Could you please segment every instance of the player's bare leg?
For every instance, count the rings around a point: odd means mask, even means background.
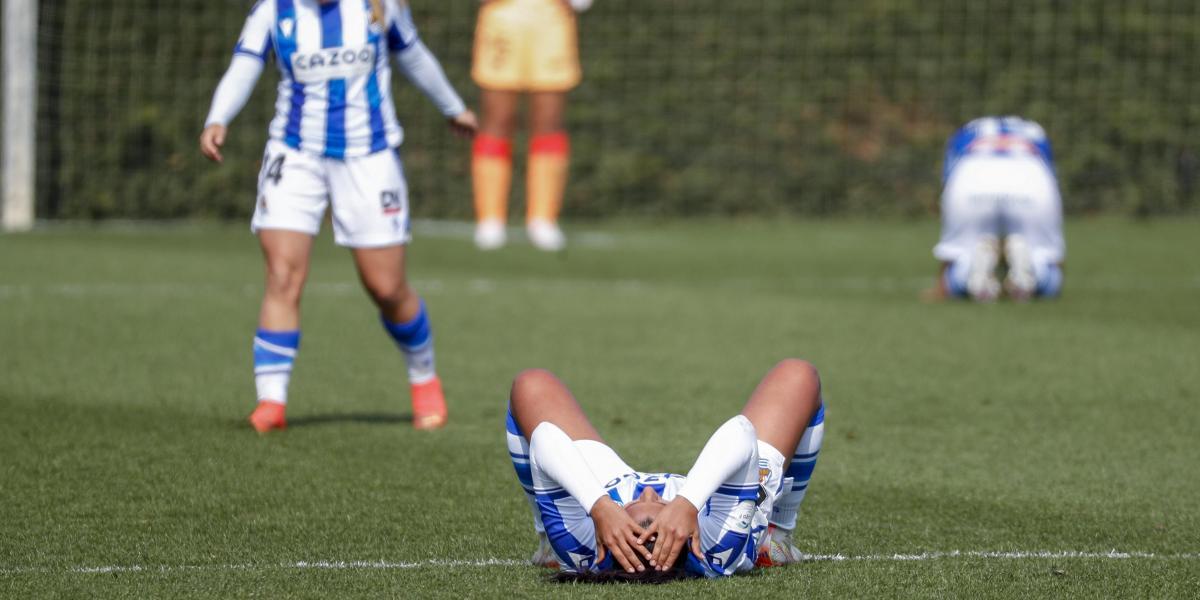
[[[516,126],[519,98],[518,92],[483,89],[481,94],[482,124],[473,144],[472,159],[472,177],[476,222],[475,243],[481,250],[492,250],[503,246],[506,241],[505,223],[512,176],[512,139]]]
[[[785,452],[797,446],[808,424],[821,405],[820,382],[816,369],[806,361],[798,359],[785,359],[773,367],[761,381],[741,411],[754,425],[759,439]]]
[[[565,239],[558,225],[558,220],[568,175],[570,149],[568,136],[563,126],[567,100],[565,92],[538,92],[530,95],[529,123],[531,136],[527,177],[527,231],[532,243],[540,249],[550,251],[561,250],[565,245]]]
[[[378,308],[384,325],[406,358],[411,389],[414,427],[418,429],[435,429],[445,425],[447,418],[447,410],[441,383],[436,373],[434,361],[433,340],[425,308],[419,296],[410,287],[406,278],[404,244],[378,248],[357,248],[352,251],[361,282],[369,295]]]
[[[805,434],[822,404],[819,374],[810,363],[797,359],[785,359],[776,365],[762,380],[741,412],[754,424],[759,440],[784,453],[783,473],[788,474],[794,454],[809,445],[819,449],[820,441],[804,440]],[[776,526],[773,519],[759,553],[758,565],[763,566],[780,565],[800,560],[802,556],[792,540],[791,529]],[[789,494],[787,489],[779,501],[787,503],[793,517],[803,497],[803,492]],[[804,471],[805,463],[797,463],[797,471]],[[811,465],[807,465],[808,474],[811,474]],[[811,459],[815,461],[815,450]]]
[[[602,439],[566,386],[549,371],[538,369],[531,369],[519,373],[513,382],[510,394],[510,414],[514,423],[509,424],[510,430],[509,439],[510,453],[528,454],[527,440],[538,425],[544,422],[550,422],[561,428],[572,440],[592,440],[603,443]],[[538,546],[531,557],[530,561],[533,565],[557,569],[559,563],[534,507],[535,523],[538,533]],[[515,423],[524,439],[516,440],[511,429]],[[517,466],[518,477],[521,477],[521,467]],[[534,501],[530,495],[531,507]]]
[[[263,229],[258,234],[265,262],[265,287],[255,339],[254,355],[258,404],[250,419],[252,426],[261,433],[286,427],[285,411],[288,383],[299,344],[300,304],[303,289],[308,273],[313,236],[293,231]]]
[[[572,440],[593,440],[603,443],[603,439],[588,419],[586,415],[567,387],[556,377],[548,371],[540,369],[529,369],[518,374],[513,383],[510,394],[510,408],[517,424],[526,438],[531,437],[534,429],[543,422],[550,422],[562,429]]]

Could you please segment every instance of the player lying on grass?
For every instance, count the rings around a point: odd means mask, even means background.
[[[942,233],[933,255],[943,263],[934,297],[960,297],[986,302],[994,300],[1003,292],[1016,301],[1038,297],[1058,296],[1063,280],[1061,264],[1065,256],[1060,195],[1054,171],[1051,146],[1042,127],[1035,122],[1012,116],[977,118],[960,129],[949,139],[944,166],[944,188],[941,203]],[[1002,250],[1007,272],[1002,285],[996,276]]]
[[[513,381],[507,425],[508,450],[532,509],[540,546],[531,559],[535,564],[560,567],[559,579],[594,581],[630,580],[651,582],[684,577],[718,577],[747,571],[753,568],[795,562],[803,557],[792,543],[792,532],[822,443],[824,414],[817,371],[806,361],[790,359],[778,363],[761,381],[739,415],[725,422],[710,438],[686,476],[633,470],[605,443],[564,384],[545,370],[524,371]]]
[[[476,129],[475,118],[447,80],[437,60],[420,40],[407,5],[396,0],[259,0],[252,9],[234,51],[234,57],[216,92],[199,144],[204,155],[219,163],[228,125],[247,102],[272,53],[280,70],[276,115],[271,123],[260,175],[252,229],[258,235],[266,263],[266,284],[253,348],[258,404],[249,421],[259,433],[284,427],[288,385],[300,340],[300,298],[307,275],[313,239],[331,202],[336,244],[350,248],[362,283],[379,310],[384,327],[406,357],[416,428],[429,429],[444,425],[447,415],[441,384],[434,367],[433,342],[425,306],[406,281],[404,248],[410,237],[407,189],[398,148],[404,136],[391,99],[391,57],[408,79],[431,99],[458,134],[470,135]]]

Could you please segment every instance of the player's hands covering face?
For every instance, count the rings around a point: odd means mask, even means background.
[[[669,570],[677,559],[684,544],[690,539],[692,553],[701,560],[705,558],[700,548],[698,511],[685,497],[677,496],[661,510],[651,525],[639,537],[636,543],[640,546],[646,540],[656,537],[650,564],[660,571]]]
[[[603,561],[607,551],[612,553],[614,558],[627,572],[644,571],[643,561],[636,556],[640,553],[648,560],[650,556],[649,552],[638,540],[638,535],[645,535],[644,530],[631,518],[627,512],[608,497],[603,497],[594,504],[590,515],[593,521],[597,540],[597,563]]]

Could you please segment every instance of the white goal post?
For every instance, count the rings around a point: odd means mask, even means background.
[[[35,215],[35,189],[37,90],[36,76],[37,60],[37,0],[3,0],[3,141],[0,153],[2,164],[0,179],[3,195],[0,210],[3,231],[26,231],[33,227]]]

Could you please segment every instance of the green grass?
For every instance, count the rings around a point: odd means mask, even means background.
[[[1200,270],[1195,220],[1138,222],[1103,220],[1070,222],[1066,294],[1059,302],[1018,305],[922,304],[917,293],[931,279],[936,223],[784,222],[615,223],[580,232],[566,255],[548,256],[519,245],[494,254],[477,254],[463,238],[419,233],[411,252],[411,275],[430,306],[451,410],[451,425],[433,434],[410,430],[403,365],[355,280],[347,254],[319,239],[304,308],[304,344],[293,380],[289,431],[259,438],[243,424],[253,400],[249,345],[262,284],[256,241],[240,227],[57,229],[0,240],[0,595],[81,597],[626,596],[630,590],[554,587],[533,567],[513,565],[533,550],[529,513],[504,450],[502,422],[509,380],[522,367],[549,367],[570,383],[608,441],[639,469],[685,471],[709,432],[738,408],[763,372],[781,356],[808,357],[822,370],[828,406],[827,439],[800,522],[799,545],[810,553],[878,559],[809,563],[716,582],[691,582],[635,591],[648,596],[870,597],[1196,597],[1200,595]],[[960,551],[1104,553],[1113,550],[1155,554],[1138,558],[991,558],[964,556],[915,561],[886,560],[889,555]],[[376,561],[423,564],[412,568],[296,569],[297,561]],[[495,566],[437,565],[430,560],[510,560]],[[143,571],[79,572],[79,567],[142,566]]]

